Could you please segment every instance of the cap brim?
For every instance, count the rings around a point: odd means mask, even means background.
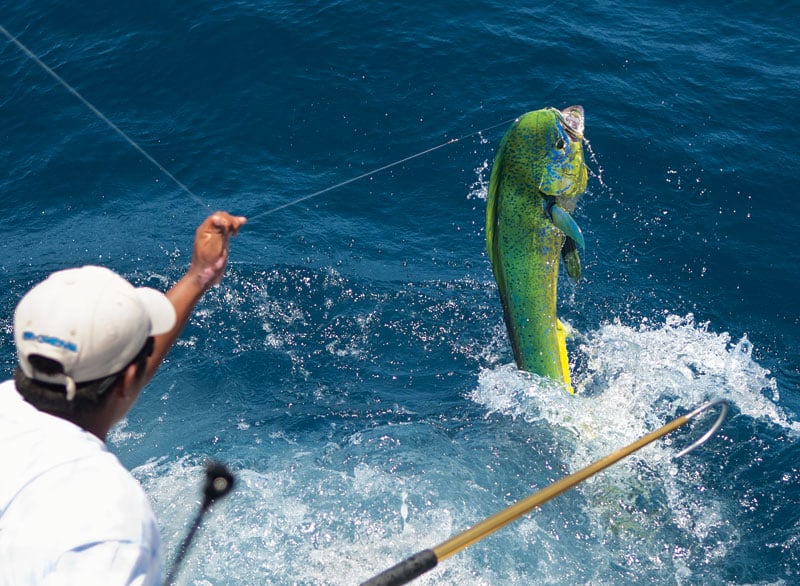
[[[174,326],[176,322],[176,315],[175,310],[172,304],[164,294],[154,289],[145,287],[136,288],[136,292],[142,304],[146,309],[150,317],[151,326],[150,335],[157,335],[165,333],[171,330]]]

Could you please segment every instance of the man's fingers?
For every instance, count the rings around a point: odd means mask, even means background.
[[[247,220],[245,216],[234,216],[226,212],[217,212],[211,216],[212,225],[220,232],[226,234],[233,235],[237,234],[241,226],[245,224]]]

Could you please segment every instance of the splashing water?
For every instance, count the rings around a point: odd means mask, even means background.
[[[775,403],[778,397],[776,384],[767,371],[752,360],[752,346],[745,336],[734,344],[728,334],[712,334],[707,323],[696,324],[692,316],[668,316],[660,328],[644,323],[637,329],[614,322],[582,337],[577,350],[585,360],[586,368],[577,372],[574,380],[578,394],[574,397],[553,390],[548,382],[519,371],[511,364],[483,370],[470,397],[491,412],[522,419],[546,430],[551,440],[563,454],[567,472],[574,472],[633,441],[708,400],[725,397],[740,414],[797,436],[800,424],[790,420]],[[623,557],[622,575],[635,568],[637,582],[648,573],[663,577],[664,568],[672,567],[678,583],[696,583],[697,577],[690,568],[721,561],[742,538],[724,494],[713,486],[712,465],[691,460],[673,461],[673,455],[690,442],[676,434],[647,447],[578,487],[590,525],[611,558]]]
[[[480,410],[473,414],[407,413],[399,423],[390,421],[346,431],[346,421],[331,417],[328,443],[300,441],[282,432],[268,434],[254,450],[265,456],[259,465],[239,453],[239,489],[220,506],[187,559],[185,574],[192,584],[241,583],[351,584],[367,578],[423,547],[430,547],[523,496],[622,447],[707,400],[724,396],[740,416],[796,433],[800,430],[774,402],[777,390],[768,372],[753,362],[747,338],[734,343],[728,334],[716,334],[689,316],[668,316],[660,327],[646,322],[636,328],[613,322],[581,336],[574,343],[584,366],[576,369],[577,396],[571,396],[547,380],[520,372],[510,363],[480,368],[476,385],[465,397]],[[567,576],[578,583],[611,584],[627,580],[639,583],[671,573],[678,584],[692,584],[705,575],[697,568],[715,568],[742,539],[726,496],[712,481],[716,451],[732,448],[718,437],[690,457],[673,461],[672,456],[699,433],[695,427],[652,444],[487,540],[486,546],[462,553],[458,562],[445,564],[419,580],[419,584],[530,584],[534,574],[537,584],[557,584]],[[195,456],[170,461],[158,458],[135,470],[165,527],[165,549],[172,552],[193,512],[181,495],[190,492],[202,465]],[[470,459],[491,453],[483,472]],[[485,558],[490,551],[494,559],[489,570]]]

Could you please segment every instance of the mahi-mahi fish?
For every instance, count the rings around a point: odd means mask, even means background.
[[[579,196],[586,189],[587,171],[583,154],[584,112],[582,106],[572,106],[562,110],[547,108],[527,113],[517,119],[503,136],[493,163],[488,190],[486,217],[487,248],[502,304],[504,319],[516,363],[519,369],[560,381],[569,392],[573,392],[566,346],[566,330],[556,313],[559,266],[562,257],[568,276],[576,281],[580,278],[581,268],[578,250],[585,246],[581,230],[571,216]]]

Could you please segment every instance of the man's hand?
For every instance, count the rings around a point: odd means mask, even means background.
[[[241,226],[245,224],[247,220],[242,216],[234,216],[224,211],[217,211],[209,216],[196,230],[190,272],[197,280],[197,285],[204,291],[220,283],[224,273],[228,256],[230,237],[237,234]]]
[[[207,290],[221,281],[227,262],[230,237],[236,234],[242,225],[246,224],[246,217],[234,216],[224,211],[217,211],[210,215],[196,230],[191,263],[188,271],[166,294],[176,311],[176,323],[171,331],[155,337],[155,345],[154,350],[147,363],[147,370],[144,382],[149,381],[185,326],[195,305]]]

